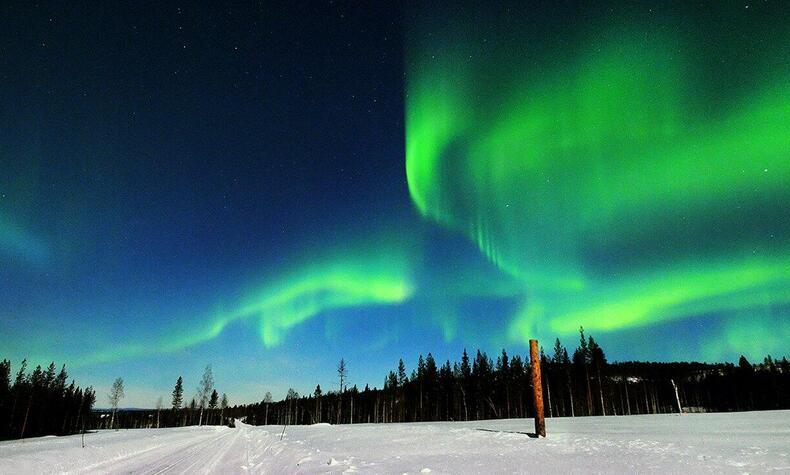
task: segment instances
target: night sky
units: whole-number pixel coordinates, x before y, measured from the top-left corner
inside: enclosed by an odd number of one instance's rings
[[[612,360],[729,360],[787,354],[790,331],[790,12],[785,2],[645,3],[514,2],[500,5],[367,3],[173,2],[10,2],[0,4],[0,356],[40,364],[64,362],[81,384],[94,384],[102,395],[116,375],[126,379],[128,406],[152,406],[182,374],[190,388],[206,364],[213,366],[218,389],[236,402],[259,401],[266,390],[281,398],[287,390],[337,389],[334,368],[341,355],[348,362],[351,384],[378,386],[402,356],[410,369],[429,350],[438,360],[457,359],[464,348],[525,353],[529,337],[575,345],[580,324],[594,335]]]

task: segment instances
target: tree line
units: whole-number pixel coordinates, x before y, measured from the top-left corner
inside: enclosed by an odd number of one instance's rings
[[[97,395],[91,387],[83,389],[70,382],[64,365],[58,373],[53,362],[46,370],[38,366],[28,374],[25,360],[11,383],[11,363],[5,359],[0,365],[0,438],[15,438],[54,434],[62,435],[97,429],[150,428],[229,424],[235,419],[258,425],[284,425],[326,423],[336,424],[472,420],[535,417],[529,356],[510,355],[504,350],[494,359],[481,350],[470,356],[465,349],[458,361],[438,363],[431,353],[420,357],[410,373],[402,359],[385,377],[381,389],[349,385],[349,366],[343,358],[336,367],[337,389],[325,392],[319,384],[312,393],[302,395],[290,388],[283,400],[275,401],[268,391],[258,403],[229,406],[227,394],[220,395],[215,386],[211,366],[207,366],[192,398],[187,403],[183,378],[177,377],[168,406],[159,398],[154,409],[118,409],[124,394],[123,378],[116,378],[108,395],[109,409],[93,409]],[[761,363],[752,364],[742,355],[738,363],[656,362],[608,362],[603,348],[580,328],[578,345],[571,352],[557,338],[549,351],[540,350],[543,395],[546,417],[602,416],[688,412],[717,412],[790,408],[790,363],[785,356],[778,361],[767,355]]]
[[[74,381],[68,382],[68,375],[64,364],[59,371],[53,361],[46,369],[39,366],[28,372],[27,361],[23,360],[12,382],[12,369],[10,361],[4,359],[0,364],[0,439],[8,439],[30,437],[45,435],[64,435],[76,433],[93,424],[91,410],[96,398],[95,392],[92,387],[83,388],[76,386]]]
[[[541,347],[542,386],[546,417],[569,417],[599,415],[617,415],[781,409],[790,408],[790,364],[785,357],[776,361],[769,355],[759,364],[752,364],[742,355],[738,364],[682,362],[665,363],[647,362],[608,362],[603,348],[580,327],[579,342],[571,354],[558,338],[548,353]],[[253,424],[373,423],[392,422],[449,421],[534,417],[534,408],[529,357],[511,356],[504,350],[494,359],[479,349],[472,357],[465,349],[459,361],[438,363],[431,353],[418,359],[417,366],[409,374],[403,361],[385,377],[382,389],[348,385],[348,366],[343,358],[337,366],[338,390],[324,392],[319,384],[311,394],[302,395],[290,388],[285,399],[275,402],[268,393],[261,402],[229,408],[228,415]]]
[[[171,396],[170,404],[166,407],[161,397],[157,400],[154,409],[130,409],[118,410],[118,401],[123,398],[124,394],[122,378],[117,378],[108,396],[110,404],[110,409],[94,410],[91,428],[98,429],[125,429],[179,427],[198,425],[220,425],[227,424],[229,420],[226,413],[229,404],[227,394],[220,395],[215,387],[212,368],[209,364],[205,369],[194,395],[189,402],[185,401],[184,377],[179,376],[176,381]]]

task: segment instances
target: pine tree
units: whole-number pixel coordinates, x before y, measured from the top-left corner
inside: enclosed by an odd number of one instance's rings
[[[398,386],[403,387],[407,381],[407,377],[405,365],[403,359],[399,359],[398,370]]]
[[[174,389],[172,393],[172,408],[174,412],[180,410],[183,402],[183,380],[181,376],[179,376],[176,382]]]
[[[602,349],[594,340],[592,336],[589,336],[588,341],[588,349],[591,362],[596,372],[598,384],[602,413],[605,417],[606,413],[604,398],[603,383],[601,374],[606,364],[606,358]]]
[[[405,365],[403,359],[399,359],[398,368],[397,378],[398,394],[398,421],[403,423],[406,408],[405,407],[406,403],[405,398],[405,387],[408,380],[407,377]]]
[[[584,329],[580,325],[580,345],[577,350],[580,356],[580,360],[583,367],[583,372],[586,389],[587,401],[587,415],[592,415],[593,413],[592,393],[589,379],[589,374],[590,354],[587,341],[584,334]],[[576,353],[574,353],[574,358],[576,357]]]
[[[40,395],[44,387],[44,373],[40,365],[38,365],[31,374],[26,384],[28,392],[27,395],[27,404],[20,434],[20,438],[24,438],[28,424],[30,412],[34,402],[34,398]]]
[[[211,394],[208,404],[208,408],[211,409],[215,409],[218,407],[219,401],[219,393],[214,389]]]
[[[571,417],[575,417],[575,413],[573,393],[573,387],[571,375],[571,363],[566,348],[562,348],[562,358],[561,362],[565,369],[566,378],[567,382],[567,388],[569,396],[569,400],[571,415]]]
[[[450,420],[455,419],[451,416],[450,409],[451,411],[450,398],[453,391],[453,386],[452,382],[453,378],[453,370],[452,372],[450,361],[446,360],[439,370],[438,383],[438,390],[439,396],[437,401],[438,405],[437,407],[443,405],[445,416],[438,420]],[[444,394],[444,398],[440,397]]]
[[[543,381],[542,384],[546,391],[545,401],[547,401],[548,417],[553,417],[553,411],[550,380],[551,370],[550,361],[545,354],[544,348],[541,345],[540,350],[540,362],[542,369],[542,377]]]
[[[227,395],[223,392],[220,404],[220,424],[224,424],[224,415],[226,409],[227,411],[229,403]]]
[[[316,422],[320,423],[322,419],[321,402],[322,391],[319,383],[315,389],[313,394],[315,398],[315,411],[316,415],[314,417]]]
[[[562,357],[564,349],[561,344],[559,338],[556,338],[553,350],[553,354],[551,360],[552,366],[558,376],[561,376],[564,372]],[[556,408],[558,415],[566,415],[565,404],[565,400],[562,393],[560,384],[558,384],[555,391],[557,395],[555,399],[555,406],[557,401],[561,402],[561,407]]]
[[[184,425],[187,425],[187,414],[189,419],[188,425],[192,425],[194,421],[194,414],[197,409],[198,405],[195,397],[193,397],[190,402],[188,407],[189,411],[185,413],[184,421]]]
[[[469,357],[466,348],[464,348],[459,369],[460,377],[460,381],[458,382],[458,386],[462,394],[462,400],[464,408],[464,420],[469,421],[467,399],[468,397],[470,386],[472,370],[469,361]]]
[[[342,397],[345,390],[345,384],[347,376],[347,369],[346,364],[342,356],[337,368],[337,372],[340,386],[339,391],[338,405],[337,412],[337,422],[338,424],[342,423]]]
[[[5,434],[9,421],[6,421],[6,417],[10,412],[8,409],[11,404],[11,362],[4,359],[0,365],[0,438],[5,438]]]
[[[219,402],[219,395],[215,388],[211,394],[209,399],[208,406],[209,411],[207,419],[209,424],[211,423],[212,415],[215,411],[218,406]]]
[[[53,361],[48,367],[46,372],[44,376],[44,381],[43,388],[50,388],[54,384],[56,372],[56,367]]]
[[[552,357],[552,362],[559,364],[562,362],[562,356],[564,348],[563,348],[559,339],[560,338],[556,338],[555,341],[553,359]]]
[[[433,420],[439,417],[435,414],[436,400],[436,393],[438,377],[438,369],[434,358],[430,352],[429,352],[425,360],[424,381],[425,379],[425,392],[428,410],[428,420]]]
[[[298,406],[294,407],[296,405],[295,402],[299,397],[299,393],[292,388],[289,388],[286,397],[287,404],[286,425],[298,423],[298,418],[297,414],[298,410]],[[292,420],[292,412],[294,416]]]
[[[420,421],[424,420],[424,414],[423,410],[424,396],[425,370],[425,362],[422,354],[419,354],[416,376],[419,386],[419,419]]]
[[[502,349],[502,353],[497,359],[497,372],[499,376],[499,392],[504,395],[505,408],[505,413],[508,418],[510,417],[510,360],[505,349]]]
[[[389,396],[390,405],[389,414],[389,421],[393,422],[394,407],[396,396],[398,389],[398,379],[396,373],[393,371],[389,371],[384,385],[385,387],[385,391]]]

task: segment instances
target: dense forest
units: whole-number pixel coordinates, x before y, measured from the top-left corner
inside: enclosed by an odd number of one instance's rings
[[[94,390],[90,387],[83,389],[68,381],[68,375],[64,365],[58,372],[54,363],[44,370],[40,365],[28,373],[26,360],[22,362],[12,383],[11,378],[11,363],[4,359],[0,364],[0,439],[31,437],[46,435],[63,435],[76,433],[94,424],[94,416],[91,411],[96,398]]]
[[[561,417],[696,412],[715,412],[790,408],[790,362],[784,357],[777,362],[768,355],[761,364],[752,364],[742,355],[737,365],[677,362],[668,363],[636,362],[609,363],[602,348],[581,329],[579,343],[571,355],[557,338],[549,354],[541,349],[541,365],[545,417]],[[231,417],[241,418],[252,424],[370,423],[389,422],[447,421],[534,417],[529,357],[509,356],[504,349],[495,361],[484,352],[478,351],[473,357],[464,351],[459,362],[438,364],[431,354],[419,357],[417,367],[409,374],[402,360],[385,378],[382,389],[347,387],[347,365],[342,359],[338,367],[338,381],[342,391],[323,392],[319,385],[310,395],[300,395],[291,389],[284,400],[276,402],[266,398],[259,403],[232,407],[225,413]]]
[[[237,418],[251,424],[382,423],[388,422],[447,421],[534,417],[529,359],[502,351],[495,360],[479,350],[472,357],[464,350],[459,362],[438,364],[430,353],[419,357],[417,366],[409,373],[402,360],[384,379],[382,388],[349,386],[349,366],[342,358],[337,368],[338,390],[325,392],[318,385],[311,394],[301,395],[291,388],[283,401],[275,401],[268,392],[259,403],[230,406],[226,394],[220,395],[214,385],[211,367],[207,366],[193,398],[186,402],[183,379],[179,376],[167,405],[160,399],[154,409],[117,409],[123,397],[123,379],[116,380],[108,397],[109,409],[92,409],[97,397],[92,388],[81,389],[72,382],[68,386],[65,365],[58,373],[53,362],[45,371],[39,366],[28,374],[24,361],[12,384],[10,363],[4,360],[0,365],[0,438],[29,437],[48,434],[69,434],[101,428],[143,428],[230,423]],[[784,357],[778,361],[767,355],[761,363],[752,364],[742,355],[738,364],[631,362],[609,363],[603,349],[581,328],[579,342],[571,355],[558,339],[549,352],[540,351],[545,417],[607,416],[640,414],[790,409],[790,362]]]

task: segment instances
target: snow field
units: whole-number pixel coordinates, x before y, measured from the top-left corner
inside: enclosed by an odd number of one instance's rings
[[[623,416],[547,419],[548,438],[539,440],[528,435],[533,429],[532,419],[520,419],[441,423],[288,426],[281,441],[282,426],[199,427],[105,431],[86,435],[83,450],[80,436],[50,437],[0,443],[0,474],[47,473],[241,473],[473,473],[741,473],[790,472],[790,411],[715,414]]]

